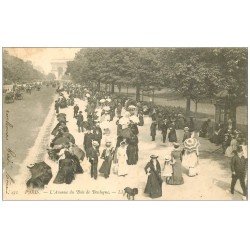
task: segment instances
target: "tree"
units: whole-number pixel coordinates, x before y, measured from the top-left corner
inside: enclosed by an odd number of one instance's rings
[[[128,86],[128,85],[136,87],[136,99],[139,100],[140,96],[141,86],[146,85],[153,85],[157,83],[158,79],[157,73],[158,69],[158,65],[153,50],[134,48],[92,48],[90,49],[83,49],[76,54],[74,61],[68,63],[68,67],[66,73],[70,73],[74,81],[89,82],[95,82],[97,86],[97,89],[100,89],[101,82],[106,85],[111,85],[111,92],[114,93],[114,86]]]
[[[30,81],[39,80],[45,79],[45,75],[39,71],[33,68],[33,66],[31,62],[30,61],[26,62],[25,62],[21,59],[17,57],[9,55],[8,51],[4,51],[3,54],[3,77],[4,83],[10,83],[17,82],[22,83]]]
[[[163,76],[165,76],[165,83],[171,88],[186,98],[186,116],[190,115],[191,100],[195,101],[196,107],[196,113],[197,111],[197,105],[200,100],[209,98],[213,98],[215,93],[218,91],[219,87],[224,84],[224,79],[221,71],[218,65],[211,61],[212,50],[208,48],[177,48],[173,49],[170,49],[164,53],[163,60]]]

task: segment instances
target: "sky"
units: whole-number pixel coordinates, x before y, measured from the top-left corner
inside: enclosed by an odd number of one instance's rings
[[[81,49],[79,48],[6,48],[6,49],[9,53],[9,54],[20,58],[24,60],[25,61],[31,61],[33,65],[37,67],[41,67],[43,71],[47,74],[50,73],[51,69],[51,61],[55,60],[56,59],[64,59],[73,60],[75,56],[75,53],[79,51]]]

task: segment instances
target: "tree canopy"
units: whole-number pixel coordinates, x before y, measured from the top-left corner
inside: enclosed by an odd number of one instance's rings
[[[76,55],[73,61],[68,62],[68,67],[66,73],[70,73],[71,78],[76,82],[87,84],[95,84],[99,89],[101,83],[112,85],[112,91],[114,91],[114,86],[134,86],[136,89],[136,95],[137,101],[140,97],[140,90],[163,86],[170,88],[177,92],[187,99],[187,113],[190,109],[190,99],[197,103],[203,99],[211,99],[215,98],[215,94],[222,90],[227,90],[235,100],[235,104],[237,105],[247,98],[247,48],[86,48],[79,51]]]
[[[4,51],[3,54],[3,76],[4,84],[13,83],[22,83],[35,80],[41,80],[45,78],[44,74],[37,70],[33,68],[33,64],[29,61],[26,62],[19,58],[11,55],[6,51]]]

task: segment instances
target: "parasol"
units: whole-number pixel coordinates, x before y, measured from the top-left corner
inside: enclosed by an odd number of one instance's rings
[[[184,143],[184,148],[189,151],[192,151],[197,149],[200,145],[199,141],[195,138],[189,138],[185,140]]]
[[[48,165],[43,161],[38,163],[32,164],[32,167],[28,167],[30,170],[31,174],[31,178],[26,182],[27,187],[42,188],[44,188],[44,185],[47,185],[51,179],[52,178],[52,174],[51,167]]]

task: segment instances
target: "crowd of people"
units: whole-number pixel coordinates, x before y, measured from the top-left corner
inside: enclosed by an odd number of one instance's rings
[[[155,141],[157,133],[161,132],[162,143],[166,143],[171,150],[166,155],[163,166],[159,163],[157,154],[152,154],[148,163],[145,163],[145,173],[147,176],[144,193],[152,198],[158,198],[162,196],[162,186],[164,181],[167,185],[181,185],[185,183],[182,174],[182,167],[187,168],[189,177],[196,177],[199,173],[199,137],[206,137],[216,144],[220,143],[225,147],[222,141],[218,141],[215,135],[218,135],[218,131],[211,133],[210,128],[210,120],[205,121],[202,125],[200,131],[197,130],[194,118],[193,116],[186,118],[180,108],[176,107],[168,107],[158,106],[151,103],[142,102],[138,102],[127,97],[112,95],[106,92],[88,88],[81,85],[65,84],[57,89],[59,97],[55,104],[55,110],[57,115],[58,123],[51,133],[54,135],[49,153],[51,159],[58,161],[59,165],[58,173],[53,183],[65,183],[70,184],[74,179],[76,174],[80,174],[84,172],[81,165],[84,158],[88,160],[90,164],[90,177],[96,180],[100,175],[108,179],[112,171],[118,176],[128,178],[128,170],[129,166],[137,166],[139,158],[139,142],[138,135],[140,126],[144,126],[144,117],[150,117],[151,121],[149,132],[153,142]],[[244,197],[246,196],[246,188],[243,184],[243,173],[239,178],[237,174],[238,165],[241,164],[246,170],[246,160],[244,164],[241,157],[248,158],[241,153],[246,149],[243,144],[240,147],[235,130],[230,136],[230,143],[227,147],[224,153],[232,158],[231,166],[233,175],[231,192],[233,193],[235,182],[239,179],[243,189]],[[83,147],[78,147],[75,143],[74,136],[69,132],[66,115],[63,113],[63,109],[71,104],[73,110],[73,114],[79,134],[83,133]],[[74,103],[74,97],[84,101],[85,105],[81,107]],[[111,122],[116,123],[116,140],[113,139],[114,132],[111,128]],[[176,130],[183,130],[183,138],[177,138]],[[102,159],[101,165],[99,166],[100,159]],[[239,161],[239,151],[241,155]]]

